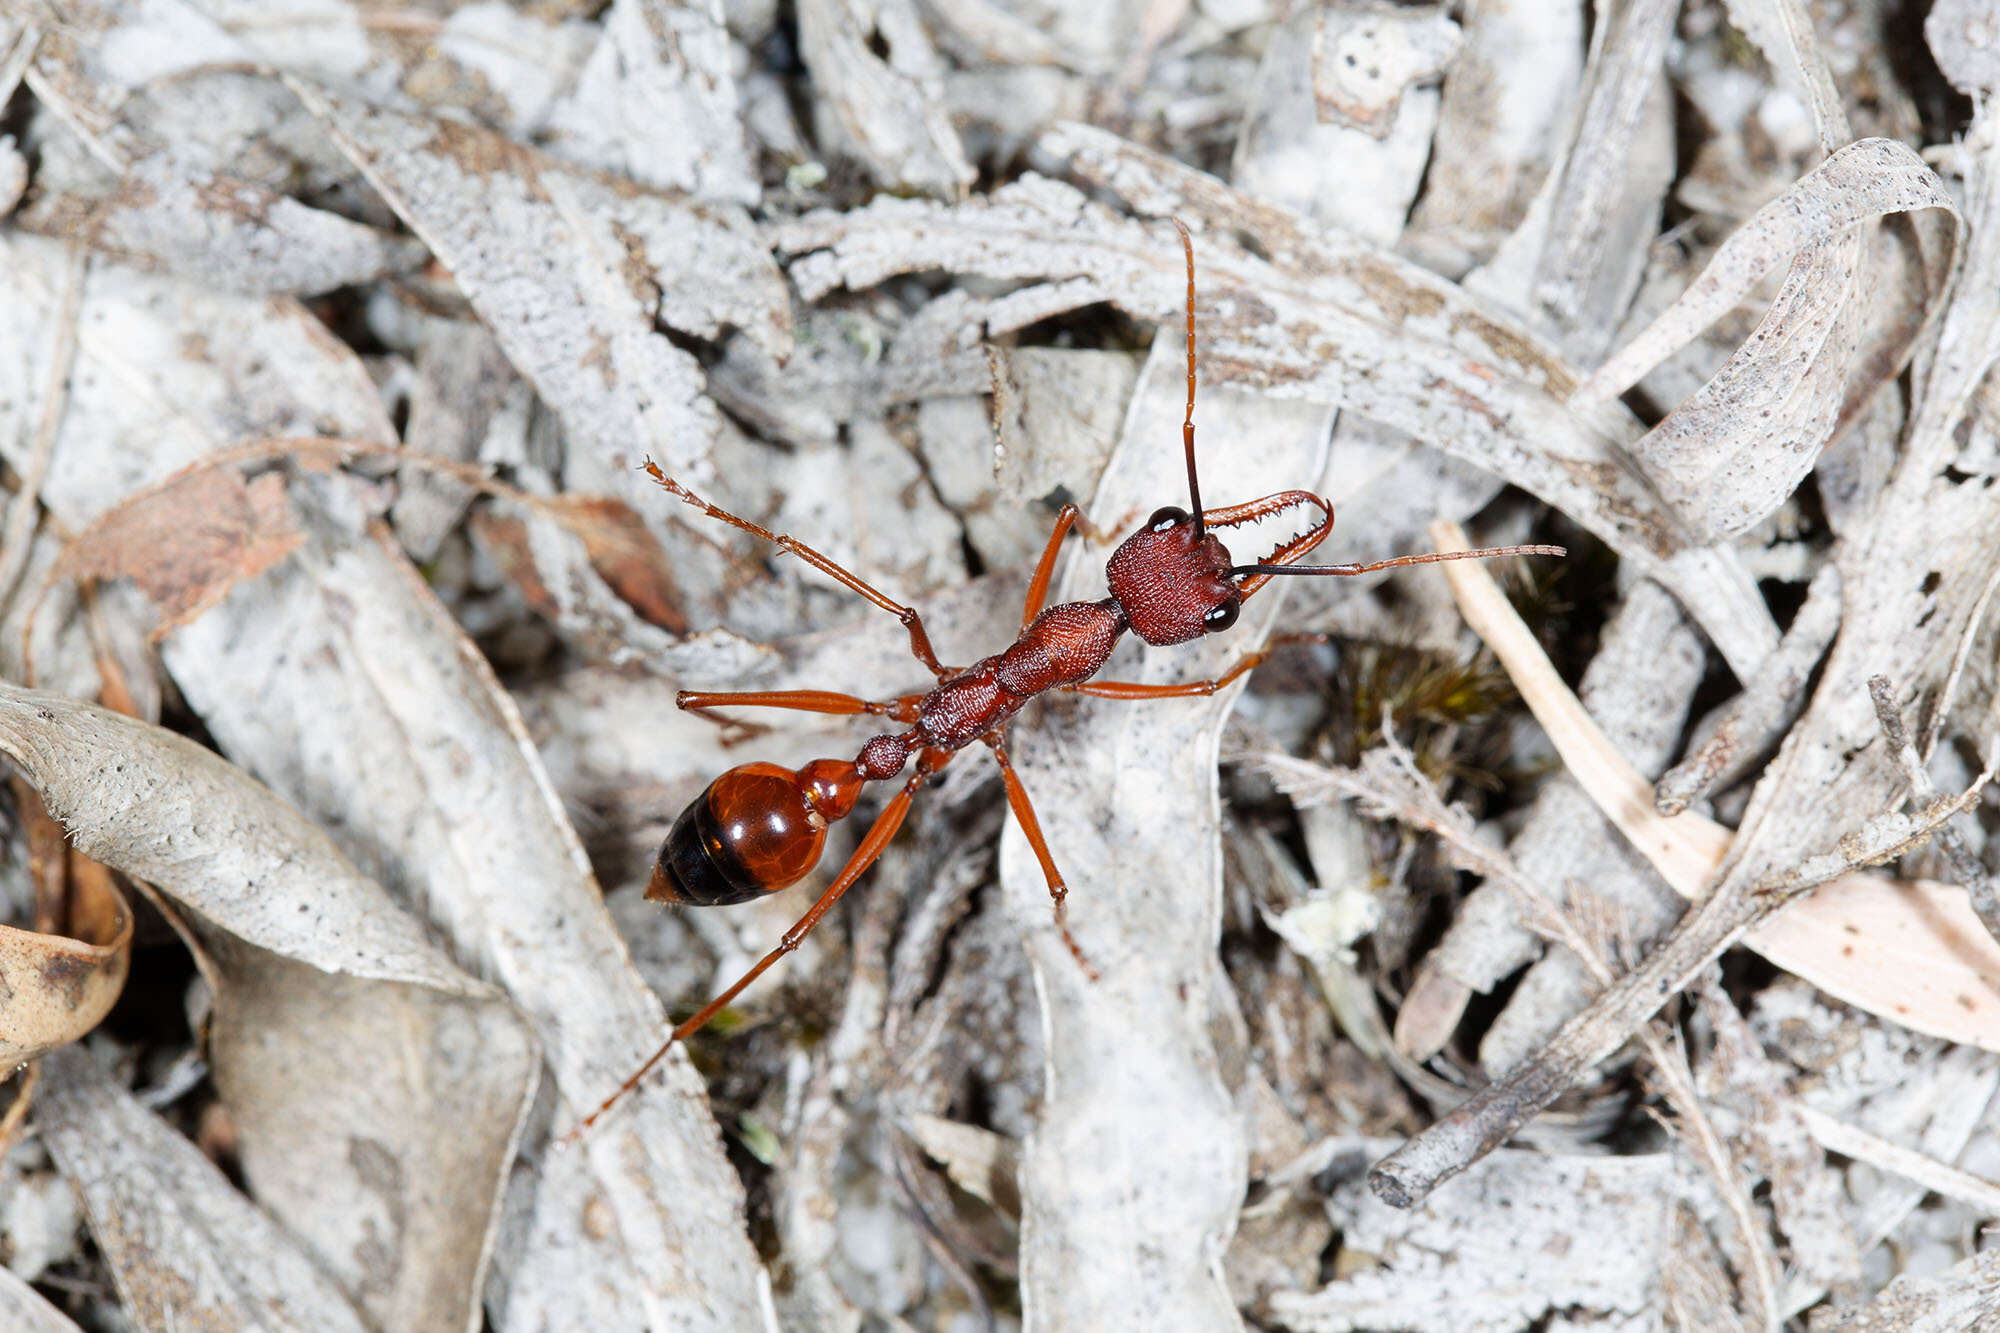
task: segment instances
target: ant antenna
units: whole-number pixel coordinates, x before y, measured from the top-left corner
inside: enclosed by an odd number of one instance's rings
[[[1195,453],[1195,429],[1192,417],[1196,392],[1195,293],[1194,257],[1189,229],[1177,216],[1172,221],[1178,230],[1184,247],[1187,279],[1186,318],[1187,348],[1187,403],[1183,426],[1184,446],[1192,510],[1197,540],[1206,533],[1199,493]]]
[[[1255,564],[1231,567],[1229,577],[1235,578],[1250,574],[1275,575],[1310,575],[1353,576],[1396,567],[1438,563],[1451,560],[1492,558],[1516,555],[1533,555],[1566,556],[1566,548],[1552,545],[1517,545],[1513,546],[1402,556],[1364,564],[1350,564],[1305,566],[1274,564]]]

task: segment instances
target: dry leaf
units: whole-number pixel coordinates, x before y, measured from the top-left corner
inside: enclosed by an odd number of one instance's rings
[[[789,351],[790,333],[782,280],[738,214],[598,181],[485,130],[375,107],[294,80],[299,97],[327,123],[335,141],[446,266],[519,370],[561,417],[571,438],[598,475],[621,483],[595,489],[643,495],[632,469],[647,455],[694,483],[711,476],[708,452],[720,422],[696,360],[653,329],[655,317],[695,336],[715,338],[725,325],[743,329],[780,360]]]
[[[1746,937],[1744,943],[1841,1000],[1918,1030],[2000,1052],[2000,945],[1984,930],[1961,888],[1857,872],[1841,876],[1769,920]],[[1579,784],[1679,894],[1699,902],[1713,891],[1722,868],[1732,860],[1730,831],[1694,812],[1665,817],[1654,809],[1651,786],[1603,734],[1568,689],[1492,579],[1474,561],[1444,565],[1467,621],[1494,650]],[[1462,531],[1440,529],[1439,550],[1466,549]]]
[[[1502,1150],[1471,1169],[1449,1200],[1407,1211],[1387,1207],[1362,1185],[1365,1164],[1389,1145],[1381,1141],[1351,1140],[1321,1146],[1326,1174],[1337,1182],[1329,1205],[1341,1228],[1341,1278],[1317,1291],[1280,1291],[1269,1299],[1269,1315],[1278,1326],[1301,1333],[1340,1333],[1390,1327],[1426,1333],[1508,1333],[1543,1318],[1641,1318],[1653,1307],[1666,1251],[1667,1215],[1676,1195],[1673,1158],[1666,1154],[1607,1157]]]
[[[0,1323],[20,1333],[81,1333],[79,1327],[46,1300],[26,1281],[7,1268],[0,1266]]]
[[[198,1149],[114,1084],[89,1053],[75,1048],[48,1055],[36,1116],[51,1152],[84,1201],[96,1241],[112,1271],[125,1311],[145,1330],[197,1328],[223,1333],[295,1329],[303,1333],[364,1333],[371,1325],[280,1226],[245,1199]]]
[[[302,540],[289,508],[282,473],[264,473],[247,484],[234,468],[199,468],[120,506],[92,527],[59,566],[56,574],[96,580],[131,578],[162,613],[155,638],[195,619],[224,597],[232,586],[288,556]]]
[[[1581,405],[1607,402],[1737,304],[1782,261],[1798,256],[1763,322],[1719,374],[1631,448],[1669,500],[1698,534],[1712,540],[1740,533],[1777,507],[1806,475],[1839,424],[1851,418],[1882,383],[1899,373],[1917,336],[1942,307],[1944,280],[1956,257],[1959,222],[1956,208],[1942,184],[1910,147],[1893,141],[1871,138],[1841,148],[1782,197],[1765,206],[1726,242],[1703,273],[1675,303],[1577,388],[1574,401]],[[1931,210],[1950,220],[1949,240],[1940,226],[1918,233],[1925,301],[1923,317],[1894,331],[1891,346],[1870,350],[1861,375],[1849,382],[1864,332],[1870,289],[1860,276],[1869,219]]]
[[[1201,244],[1202,359],[1210,381],[1246,385],[1283,397],[1333,403],[1417,437],[1539,495],[1600,536],[1624,558],[1674,591],[1736,669],[1747,673],[1778,640],[1768,611],[1731,551],[1699,545],[1625,462],[1621,447],[1639,434],[1635,422],[1614,406],[1572,413],[1574,373],[1558,353],[1458,288],[1372,247],[1330,232],[1311,238],[1310,270],[1285,269],[1244,254],[1214,237]],[[884,200],[842,216],[816,215],[776,229],[777,245],[796,257],[790,270],[805,296],[817,297],[836,285],[863,289],[897,273],[933,267],[1005,280],[1063,281],[1066,307],[1109,300],[1142,319],[1172,321],[1185,306],[1185,275],[1166,231],[1114,216],[1067,185],[1030,175],[956,209],[911,200]],[[1140,180],[1140,197],[1157,198],[1161,185]]]
[[[40,882],[53,878],[66,899],[65,918],[38,932],[0,925],[0,1070],[10,1070],[51,1050],[79,1039],[97,1026],[122,992],[129,968],[133,921],[123,895],[101,867],[64,844],[61,827],[52,820],[30,788],[15,783],[18,814],[31,846],[31,870]]]
[[[168,669],[224,749],[338,831],[352,855],[427,918],[459,956],[502,984],[539,1035],[558,1097],[544,1131],[563,1134],[645,1060],[667,1030],[659,1001],[634,974],[576,839],[513,706],[476,650],[391,543],[349,535],[315,505],[301,520],[309,538],[292,559],[243,584],[204,617],[177,631],[162,646]],[[558,1151],[537,1136],[517,1170],[492,1293],[493,1322],[502,1330],[584,1320],[612,1327],[652,1320],[687,1328],[743,1329],[760,1325],[762,1270],[741,1227],[741,1186],[723,1157],[699,1079],[679,1056],[574,1148]]]
[[[327,434],[364,441],[391,441],[396,434],[360,359],[295,302],[283,297],[248,297],[151,276],[111,261],[95,261],[88,272],[79,303],[76,360],[40,498],[73,531],[136,489],[230,444],[271,436]],[[0,401],[0,452],[22,469],[28,462],[18,451],[32,438],[51,351],[41,312],[53,301],[68,263],[64,247],[39,237],[0,236]]]
[[[1020,729],[1010,745],[1057,864],[1076,889],[1069,897],[1070,928],[1101,976],[1089,981],[1052,929],[1048,889],[1016,824],[1002,837],[1001,874],[1011,913],[1026,936],[1041,998],[1047,1044],[1046,1099],[1022,1164],[1022,1278],[1028,1301],[1052,1326],[1081,1328],[1136,1323],[1159,1329],[1232,1326],[1237,1316],[1216,1271],[1246,1185],[1244,1129],[1224,1089],[1207,1026],[1222,875],[1215,754],[1235,689],[1204,699],[1126,703],[1083,699],[1044,703],[1033,726]],[[1202,429],[1230,443],[1226,464],[1210,456],[1205,503],[1229,503],[1301,484],[1321,473],[1332,417],[1326,409],[1211,388],[1202,396]],[[1185,391],[1184,342],[1176,330],[1157,336],[1120,441],[1089,510],[1093,524],[1124,532],[1173,495],[1161,482],[1175,475],[1173,445]],[[1275,624],[1283,594],[1275,583],[1249,602],[1232,633],[1167,654],[1114,655],[1105,677],[1154,681],[1213,678]],[[1103,573],[1095,553],[1073,549],[1052,601],[1101,596]]]
[[[188,910],[219,958],[215,1041],[218,1082],[243,1124],[246,1172],[373,1319],[398,1326],[456,1328],[477,1325],[479,1292],[505,1170],[533,1080],[532,1046],[517,1016],[487,987],[456,970],[375,884],[355,871],[316,827],[237,769],[181,737],[67,698],[0,685],[0,748],[14,760],[82,851],[156,886]],[[398,1033],[395,1059],[336,1040],[322,1046],[305,1014],[328,1019],[328,1035]],[[75,1165],[86,1181],[117,1168],[97,1155],[118,1150],[79,1124]],[[63,1077],[51,1069],[42,1097],[53,1100]],[[248,1204],[214,1204],[233,1217]]]

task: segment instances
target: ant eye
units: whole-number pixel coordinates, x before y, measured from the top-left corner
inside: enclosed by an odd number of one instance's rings
[[[1240,612],[1241,598],[1232,594],[1229,599],[1208,611],[1203,618],[1205,632],[1217,632],[1229,629],[1236,623]]]
[[[1147,530],[1154,532],[1161,532],[1190,521],[1190,515],[1179,507],[1167,506],[1156,510],[1148,519],[1146,525]]]

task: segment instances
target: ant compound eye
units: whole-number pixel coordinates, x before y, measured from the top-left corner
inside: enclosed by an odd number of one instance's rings
[[[1162,532],[1190,521],[1190,515],[1185,511],[1175,506],[1167,506],[1156,510],[1149,518],[1145,526],[1149,532]]]
[[[1203,618],[1205,632],[1220,632],[1228,629],[1236,623],[1241,609],[1241,597],[1232,594],[1229,599],[1208,611]]]

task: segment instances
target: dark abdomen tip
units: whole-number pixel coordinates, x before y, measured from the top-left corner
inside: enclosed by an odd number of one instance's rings
[[[825,840],[824,821],[813,817],[795,774],[772,764],[750,764],[734,769],[715,780],[676,820],[658,854],[646,895],[650,899],[692,906],[727,906],[751,900],[794,883],[816,865]]]

